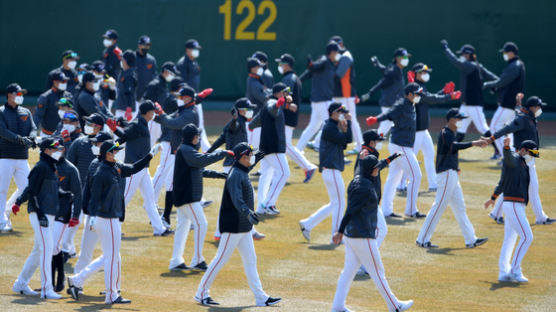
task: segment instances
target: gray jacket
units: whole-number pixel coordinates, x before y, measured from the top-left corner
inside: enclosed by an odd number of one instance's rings
[[[271,91],[266,88],[265,87],[260,77],[259,77],[250,73],[247,79],[246,96],[253,104],[258,105],[253,114],[257,114],[266,101],[266,100],[270,95]]]

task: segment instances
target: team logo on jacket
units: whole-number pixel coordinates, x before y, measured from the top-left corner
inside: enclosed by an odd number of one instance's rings
[[[120,82],[124,82],[125,81],[125,77],[121,77]]]
[[[148,64],[146,65],[147,69],[151,69],[153,66],[153,64]]]
[[[20,119],[23,121],[27,121],[27,120],[29,116],[27,115],[22,115],[24,116],[20,116]]]
[[[107,57],[108,59],[108,53],[104,53],[103,57],[106,59]]]
[[[59,182],[62,182],[65,178],[65,176],[59,176]]]
[[[104,104],[102,100],[100,102],[99,100],[99,105],[101,108]]]

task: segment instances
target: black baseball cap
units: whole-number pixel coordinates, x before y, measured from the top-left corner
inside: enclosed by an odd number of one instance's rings
[[[432,68],[429,68],[428,65],[427,65],[423,63],[415,63],[417,64],[413,65],[412,70],[413,71],[416,73],[422,72],[424,71],[428,72],[432,72]]]
[[[374,155],[368,155],[362,159],[359,160],[360,172],[361,173],[365,173],[370,174],[372,170],[376,168],[379,162],[377,157]]]
[[[51,77],[52,79],[52,81],[67,81],[70,79],[61,71],[58,70],[54,72]]]
[[[87,72],[83,75],[82,79],[82,83],[84,86],[87,82],[99,80],[92,72]]]
[[[363,145],[369,145],[370,141],[383,141],[385,140],[384,137],[380,136],[376,130],[375,129],[371,129],[364,132],[363,133]]]
[[[237,109],[254,109],[257,107],[256,105],[251,103],[249,99],[245,97],[244,97],[235,101],[234,106]]]
[[[118,39],[118,34],[115,30],[111,29],[109,29],[101,36],[108,39],[114,39],[112,40]]]
[[[397,48],[394,52],[394,58],[399,57],[403,57],[408,56],[406,57],[411,57],[411,56],[405,48],[399,47],[401,48]]]
[[[343,39],[342,37],[338,35],[335,35],[331,37],[330,40],[331,41],[333,41],[339,44],[342,43],[343,43]]]
[[[180,96],[188,96],[194,98],[196,94],[195,90],[191,87],[189,85],[185,85],[183,88],[180,92]]]
[[[475,48],[472,45],[468,44],[464,44],[460,49],[460,50],[455,53],[462,54],[475,54],[476,52]]]
[[[93,143],[98,143],[108,141],[113,139],[111,135],[109,133],[102,131],[98,133],[97,134],[97,135],[89,140]]]
[[[276,93],[281,92],[287,89],[288,87],[288,86],[281,82],[277,82],[279,83],[274,84],[272,88],[272,92],[273,94]]]
[[[27,92],[27,90],[26,89],[22,89],[20,85],[16,83],[10,83],[6,88],[6,93],[17,93],[21,92],[22,94],[26,94]]]
[[[469,118],[464,113],[460,112],[458,108],[450,108],[446,114],[446,119],[448,122],[451,118],[462,119]]]
[[[420,86],[416,83],[408,83],[404,88],[404,94],[407,95],[411,93],[413,94],[417,93],[421,93],[423,90],[421,86]]]
[[[55,137],[48,137],[43,139],[42,139],[39,145],[40,150],[43,151],[46,149],[54,149],[61,150],[63,147],[63,145],[59,143],[59,138]]]
[[[102,158],[104,158],[104,155],[108,152],[118,151],[124,148],[123,146],[120,146],[119,142],[115,142],[112,140],[108,140],[103,142],[100,148],[100,155],[98,155]]]
[[[67,50],[63,52],[61,56],[62,60],[69,59],[75,59],[75,60],[79,59],[78,53],[77,53],[72,50]]]
[[[84,120],[90,123],[102,126],[104,126],[105,122],[105,118],[101,115],[98,113],[94,113],[89,116],[87,116],[83,117]]]
[[[63,97],[59,99],[57,103],[58,106],[65,106],[71,108],[73,108],[73,101],[71,99],[64,97]]]
[[[238,143],[233,149],[234,157],[236,160],[239,160],[242,156],[247,155],[254,151],[254,147],[249,144],[245,142],[240,142],[242,143]]]
[[[176,76],[170,83],[170,91],[173,92],[180,90],[186,85],[182,78],[178,76]]]
[[[161,72],[165,70],[167,70],[175,74],[177,73],[177,69],[175,63],[168,61],[163,64],[161,68]]]
[[[150,100],[145,100],[140,104],[139,108],[140,114],[145,115],[143,114],[147,114],[150,111],[155,110],[155,104]]]
[[[326,54],[330,54],[330,52],[337,51],[341,50],[340,49],[340,46],[334,41],[329,41],[326,46]]]
[[[138,40],[138,44],[143,45],[151,45],[151,41],[150,37],[146,35],[142,35]]]
[[[544,102],[537,96],[533,96],[529,97],[523,106],[527,108],[538,106],[543,107],[547,105],[548,104]]]
[[[513,42],[506,42],[503,47],[503,48],[498,51],[501,52],[512,52],[516,54],[518,54],[518,46]]]
[[[98,72],[104,72],[104,70],[105,66],[103,62],[99,60],[95,60],[91,65],[91,70]]]
[[[122,58],[127,62],[128,66],[133,67],[135,66],[136,54],[131,50],[127,50],[123,53]]]
[[[280,56],[282,57],[275,59],[276,62],[284,64],[289,64],[287,65],[293,66],[295,62],[295,60],[293,56],[287,53],[284,54]]]
[[[185,46],[186,49],[200,49],[202,48],[198,41],[195,39],[190,39],[186,41]]]
[[[331,105],[328,108],[329,115],[330,115],[334,112],[339,111],[337,112],[347,113],[348,111],[342,104],[338,103],[334,102],[336,103],[329,104]]]
[[[191,123],[189,123],[183,128],[182,133],[182,139],[184,143],[188,144],[192,143],[193,138],[197,135],[201,135],[202,129],[198,128],[195,124]]]
[[[257,58],[248,58],[247,61],[247,67],[249,72],[252,68],[259,66],[263,66]]]
[[[267,54],[261,51],[256,51],[252,56],[252,58],[256,58],[257,59],[261,62],[267,63],[268,62],[268,58]]]
[[[530,140],[526,140],[522,142],[519,148],[520,149],[524,148],[528,151],[531,156],[538,158],[540,155],[537,144],[534,141]]]

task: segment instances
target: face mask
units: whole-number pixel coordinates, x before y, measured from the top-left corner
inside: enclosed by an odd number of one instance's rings
[[[85,125],[84,128],[84,133],[87,135],[89,135],[93,133],[94,132],[94,128],[93,127],[89,125]]]
[[[419,95],[415,95],[413,99],[413,103],[416,104],[420,102],[421,98]]]
[[[61,120],[63,118],[66,111],[62,110],[58,110],[58,115]]]
[[[109,47],[112,45],[112,40],[108,39],[104,39],[103,42],[104,47],[108,48]]]
[[[460,120],[456,122],[456,127],[459,128],[463,127],[463,122],[464,121]]]
[[[193,49],[191,53],[193,57],[194,58],[198,58],[200,54],[200,51],[197,49]]]
[[[460,56],[459,56],[458,60],[461,62],[465,62],[468,60],[462,55]]]
[[[527,163],[528,163],[533,160],[533,157],[531,155],[527,154],[523,156],[523,157]]]
[[[253,117],[254,111],[252,110],[246,110],[245,113],[245,118],[249,120]]]
[[[179,99],[177,99],[177,103],[178,107],[183,107],[185,104],[183,100]]]
[[[120,61],[120,67],[123,68],[124,68],[124,65],[122,61]]]
[[[264,72],[264,69],[261,67],[260,66],[257,70],[256,74],[259,76],[262,76]]]
[[[66,130],[70,133],[73,133],[74,132],[76,128],[75,125],[69,124],[64,124],[62,128],[62,130]]]
[[[408,66],[409,62],[409,59],[407,58],[403,58],[400,63],[403,67],[404,67]]]
[[[53,153],[50,156],[57,161],[62,157],[62,153],[61,151],[57,151]]]
[[[65,91],[67,87],[67,83],[59,83],[57,88],[62,91]]]
[[[504,62],[505,60],[507,62],[509,60],[509,56],[505,53],[503,55]]]
[[[97,79],[102,80],[103,79],[103,75],[102,74],[98,74],[94,73],[94,75]]]
[[[15,103],[19,105],[23,104],[24,98],[23,96],[16,96],[14,100]]]
[[[80,85],[82,82],[83,75],[78,75],[78,80]]]
[[[95,92],[99,90],[100,86],[100,81],[96,82],[94,82],[92,86],[94,91],[95,91]]]
[[[167,82],[171,82],[175,77],[176,76],[172,73],[171,73],[167,75],[165,79],[166,81]]]
[[[281,67],[283,66],[278,66],[278,68],[277,69],[280,74],[283,74],[284,72],[283,68]]]
[[[98,146],[94,145],[91,148],[91,152],[92,150],[93,155],[98,156],[100,153],[100,148]]]
[[[345,115],[344,114],[340,114],[338,118],[340,122],[341,121],[344,121],[345,119]]]
[[[541,117],[542,111],[542,110],[540,107],[535,113],[535,116],[537,119],[540,115]]]
[[[68,67],[71,69],[75,69],[75,68],[77,64],[77,62],[75,61],[71,61],[69,62],[68,63]]]
[[[254,155],[252,156],[250,156],[249,164],[252,166],[255,164],[256,158]]]
[[[334,58],[337,63],[340,59],[342,57],[340,56],[342,55],[338,53],[334,56],[336,57]]]
[[[428,82],[430,79],[430,74],[428,73],[423,73],[421,76],[421,80],[424,82]]]

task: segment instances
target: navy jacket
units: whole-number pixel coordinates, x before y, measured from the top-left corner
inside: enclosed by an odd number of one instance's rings
[[[354,97],[356,96],[355,81],[355,74],[354,59],[349,50],[343,50],[340,60],[337,64],[335,74],[336,72],[335,82],[334,97],[347,98]]]
[[[200,67],[196,59],[192,60],[184,54],[178,61],[176,65],[180,75],[186,84],[193,88],[196,92],[200,92]]]
[[[347,148],[347,144],[352,143],[351,121],[347,120],[347,132],[344,133],[339,130],[338,126],[338,122],[330,118],[325,121],[322,131],[319,152],[319,173],[325,168],[330,169],[335,169],[340,171],[344,170],[344,155],[343,151]]]
[[[297,76],[294,71],[290,71],[285,73],[281,81],[283,83],[291,89],[293,102],[298,106],[296,113],[290,110],[284,110],[285,126],[296,127],[298,123],[299,107],[301,105],[302,99],[302,85],[301,81]]]
[[[261,79],[265,87],[270,88],[272,88],[274,84],[274,78],[272,73],[265,65],[264,69],[263,74],[261,77]]]
[[[273,98],[267,101],[265,105],[253,119],[249,124],[249,128],[252,130],[257,127],[261,127],[261,136],[259,149],[265,153],[266,155],[276,153],[285,153],[286,148],[285,131],[285,121],[283,108],[277,106],[277,100]]]
[[[233,119],[226,124],[219,137],[214,142],[211,147],[207,151],[207,153],[211,153],[221,146],[221,145],[225,144],[227,150],[232,150],[237,144],[248,141],[247,136],[246,123],[246,119],[242,116],[237,116],[239,118]],[[226,166],[231,166],[235,161],[234,157],[228,155],[225,159],[223,165]]]
[[[120,61],[123,53],[121,49],[116,45],[114,45],[104,49],[102,56],[105,67],[105,70],[108,75],[117,79],[119,78],[121,73],[122,69],[120,65]]]
[[[71,201],[65,198],[59,198],[59,210],[56,216],[56,221],[59,221],[63,223],[68,223],[71,218],[79,218],[82,207],[82,192],[81,183],[78,171],[74,165],[64,158],[62,158],[57,163],[57,174],[59,182],[59,187],[64,191],[72,193],[72,199]]]
[[[421,95],[421,99],[419,103],[415,105],[416,113],[416,119],[417,123],[416,127],[416,131],[421,131],[426,130],[430,127],[430,122],[429,105],[448,103],[451,99],[450,94],[443,94],[442,90],[436,93],[432,93],[428,92],[423,82],[416,81],[424,89]]]
[[[151,145],[150,142],[150,134],[147,121],[139,114],[135,119],[130,122],[122,131],[118,129],[114,132],[117,136],[121,138],[120,142],[126,142],[125,155],[125,163],[133,163],[141,159],[150,152]]]
[[[382,188],[380,173],[375,177],[371,176],[367,178],[372,181],[375,185],[375,190],[377,194],[379,203],[381,199],[381,186]],[[379,169],[379,173],[383,169],[389,166],[391,160],[387,159],[380,159],[377,166]],[[375,149],[371,147],[365,146],[363,144],[362,148],[368,150],[370,155],[374,155],[378,160],[379,156],[379,152]],[[360,161],[358,156],[354,166],[354,176],[362,174],[361,169],[359,165]]]
[[[85,184],[88,171],[90,165],[95,158],[95,156],[92,152],[92,143],[90,142],[91,136],[82,136],[75,140],[74,140],[67,151],[67,155],[66,156],[67,160],[77,167],[79,174],[81,182],[82,188]]]
[[[506,66],[498,79],[485,83],[483,87],[485,89],[496,89],[496,97],[498,105],[505,108],[514,109],[516,103],[515,98],[518,93],[523,92],[525,85],[526,72],[524,63],[516,55],[516,57],[508,61]]]
[[[182,129],[188,124],[192,123],[198,127],[199,125],[199,117],[196,108],[196,104],[188,107],[179,107],[178,110],[169,116],[165,114],[156,117],[155,121],[160,123],[163,126],[169,130],[169,138],[171,146],[171,153],[175,154],[181,143],[183,137],[182,134]]]
[[[357,174],[350,183],[347,190],[347,208],[338,231],[351,238],[376,238],[378,202],[378,197],[376,192],[374,183],[369,179],[363,177]]]
[[[246,92],[246,96],[251,102],[253,104],[258,105],[253,114],[257,114],[266,101],[270,94],[270,90],[266,89],[260,77],[253,74],[249,74],[247,79]]]
[[[174,95],[170,93],[166,99],[163,103],[160,103],[163,109],[166,114],[170,115],[177,111],[178,107],[177,104],[177,100],[175,96]],[[161,125],[161,134],[159,140],[161,142],[165,141],[166,142],[170,142],[170,136],[171,130],[165,126]]]
[[[113,118],[112,114],[108,110],[103,101],[94,93],[85,88],[80,91],[76,101],[76,111],[80,118],[80,123],[83,128],[84,122],[85,124],[83,117],[87,117],[94,113],[98,113],[106,119]]]
[[[248,175],[249,169],[236,162],[231,169],[225,182],[219,214],[219,231],[222,233],[245,233],[251,231],[252,225],[247,218],[251,211],[254,211],[254,192]]]
[[[493,199],[497,198],[502,192],[504,195],[503,201],[524,203],[526,206],[528,203],[528,192],[530,180],[528,165],[523,157],[516,153],[512,153],[508,147],[504,147],[503,154],[503,166],[500,180],[493,196]]]
[[[332,100],[334,93],[334,80],[336,76],[336,71],[335,64],[327,57],[323,55],[316,61],[300,76],[300,80],[303,81],[307,79],[312,79],[311,94],[310,98],[312,102],[319,102]]]
[[[166,81],[160,74],[159,76],[155,78],[148,83],[146,87],[143,95],[143,99],[148,99],[154,102],[158,102],[161,106],[169,96],[169,92]]]
[[[523,110],[517,113],[517,115],[514,120],[492,135],[496,139],[512,132],[514,137],[513,143],[516,150],[520,147],[521,143],[526,140],[533,140],[539,148],[540,144],[537,126],[537,119],[535,118],[533,113]]]
[[[14,108],[6,103],[0,107],[0,158],[11,159],[28,159],[28,147],[22,144],[18,143],[19,137],[34,137],[36,134],[36,128],[31,114],[28,109],[18,105]]]
[[[92,179],[97,170],[101,163],[100,159],[95,157],[91,163],[88,168],[87,173],[81,180],[83,184],[82,191],[82,209],[83,213],[89,215],[88,206],[90,201],[91,193]],[[125,180],[122,179],[124,186],[125,188]]]
[[[398,100],[390,110],[377,116],[378,121],[390,120],[394,122],[391,132],[390,142],[400,146],[413,148],[415,139],[416,129],[416,113],[415,106],[407,98],[403,97]]]
[[[30,172],[28,178],[29,179],[27,192],[24,191],[21,196],[17,199],[16,203],[20,204],[28,198],[29,199],[28,208],[28,213],[36,212],[39,217],[46,214],[56,216],[59,208],[59,189],[56,162],[53,158],[41,152],[39,161],[38,161]]]
[[[56,72],[60,72],[64,73],[65,76],[69,78],[67,85],[66,91],[72,94],[72,95],[76,96],[76,87],[78,86],[79,82],[77,71],[74,69],[64,69],[63,66],[58,67],[60,68],[56,68],[52,70],[48,73],[46,85],[45,90],[51,89],[53,86],[53,82],[52,78]]]
[[[135,52],[136,58],[135,66],[136,68],[137,78],[136,99],[140,100],[144,93],[146,88],[147,84],[151,81],[156,77],[157,67],[157,63],[155,58],[150,54],[143,55],[137,51]]]
[[[378,102],[380,106],[385,107],[390,107],[394,105],[400,98],[403,98],[404,91],[405,81],[403,74],[403,70],[395,64],[389,64],[385,69],[383,78],[380,80],[369,90],[369,94],[371,95],[380,89],[381,91],[381,96]]]
[[[59,99],[63,97],[67,98],[72,99],[72,96],[69,92],[57,90],[56,88],[51,88],[40,95],[37,101],[37,106],[36,110],[34,114],[34,121],[37,127],[42,127],[43,132],[49,135],[53,134],[55,132],[60,121],[60,118],[58,114],[58,108],[57,103]]]
[[[444,127],[441,132],[439,136],[437,145],[436,168],[436,172],[439,173],[449,170],[459,171],[459,162],[458,151],[461,150],[466,149],[472,146],[472,142],[458,142],[456,139],[456,134],[452,130],[447,127]]]
[[[135,112],[135,96],[136,92],[137,80],[134,66],[122,72],[118,79],[116,87],[116,99],[114,103],[114,108],[117,110],[121,110],[125,111],[129,106]]]

